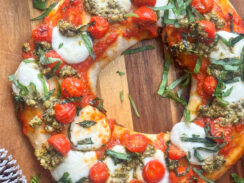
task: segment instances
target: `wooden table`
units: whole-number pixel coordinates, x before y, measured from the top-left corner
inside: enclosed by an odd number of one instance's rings
[[[105,101],[105,107],[110,118],[116,118],[118,122],[134,130],[149,133],[157,133],[163,131],[169,131],[174,123],[179,122],[182,115],[183,108],[168,99],[162,99],[156,93],[160,83],[163,67],[162,53],[160,39],[156,40],[144,41],[136,46],[151,44],[156,46],[156,50],[140,53],[136,55],[121,57],[106,67],[100,75],[98,86],[98,93]],[[14,103],[11,93],[11,86],[7,79],[10,74],[14,73],[21,60],[21,50],[22,44],[30,38],[32,28],[36,26],[40,22],[30,22],[29,19],[41,13],[33,9],[31,0],[0,0],[0,6],[1,10],[0,17],[0,79],[0,138],[0,147],[5,147],[17,160],[23,172],[29,180],[31,176],[37,173],[41,174],[42,182],[48,183],[51,179],[49,172],[45,171],[39,164],[34,155],[33,150],[27,138],[22,134],[20,125],[15,116]],[[243,178],[244,174],[243,162],[240,161],[217,182],[222,183],[227,183],[231,182],[229,176],[233,172],[239,173]],[[141,117],[137,118],[135,114],[131,108],[127,96],[130,93],[136,104]],[[243,0],[231,0],[234,6],[241,15],[244,16],[244,7]],[[179,71],[170,72],[169,82],[173,81],[179,74]],[[119,94],[122,89],[125,94],[125,101],[121,105]],[[114,73],[118,70],[126,72],[126,75],[121,77]]]

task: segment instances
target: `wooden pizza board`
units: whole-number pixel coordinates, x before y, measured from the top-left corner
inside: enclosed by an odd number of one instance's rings
[[[121,124],[131,129],[138,131],[150,133],[154,133],[170,131],[173,125],[180,120],[183,112],[183,108],[168,99],[162,99],[157,94],[157,90],[161,81],[163,66],[162,52],[160,40],[156,40],[144,41],[135,46],[153,44],[157,50],[143,52],[136,55],[124,56],[120,57],[105,68],[100,75],[98,87],[98,92],[101,98],[105,100],[105,107],[110,118],[114,118]],[[16,118],[13,98],[11,95],[11,85],[8,81],[8,76],[15,72],[21,60],[21,48],[24,42],[28,41],[31,36],[31,30],[41,22],[31,22],[30,19],[40,14],[38,10],[33,9],[31,0],[0,0],[0,87],[0,147],[5,148],[12,154],[29,180],[32,175],[41,174],[41,182],[46,183],[51,182],[51,177],[48,171],[43,170],[34,156],[34,152],[27,138],[22,134],[21,127]],[[239,162],[218,181],[218,183],[230,183],[230,173],[235,172],[244,177],[243,160]],[[244,16],[244,7],[243,0],[231,0],[234,6],[241,15]],[[130,93],[134,100],[140,114],[140,118],[137,118],[128,100],[128,93]],[[180,74],[179,70],[175,70],[173,65],[168,81],[171,82]],[[119,94],[123,89],[125,100],[121,104]],[[126,72],[126,75],[120,77],[116,72],[117,70]],[[53,1],[49,0],[49,4]]]

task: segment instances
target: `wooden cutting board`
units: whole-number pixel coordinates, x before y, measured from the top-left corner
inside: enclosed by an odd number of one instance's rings
[[[142,132],[154,133],[170,131],[172,125],[179,121],[183,112],[183,108],[168,99],[162,99],[156,93],[161,81],[163,66],[162,52],[160,40],[156,40],[144,41],[135,46],[147,45],[150,44],[155,46],[157,50],[148,51],[134,55],[120,57],[109,65],[101,72],[98,84],[98,92],[101,98],[105,100],[105,107],[110,118],[114,118],[121,124],[131,129]],[[43,170],[34,156],[34,152],[28,140],[21,132],[21,126],[16,118],[13,98],[11,95],[11,85],[8,81],[8,76],[15,72],[21,60],[21,48],[24,42],[28,41],[31,36],[31,29],[41,22],[31,22],[30,19],[40,14],[38,10],[33,9],[31,0],[0,0],[0,57],[0,117],[0,146],[5,148],[17,159],[20,166],[29,181],[32,175],[41,174],[41,182],[46,183],[51,182],[51,177],[48,171]],[[230,183],[230,173],[235,172],[244,177],[244,170],[243,166],[244,160],[240,161],[218,181],[218,183]],[[241,15],[244,16],[244,7],[243,0],[231,0],[234,6]],[[130,93],[134,100],[140,114],[140,118],[137,118],[134,112],[131,108],[128,98],[128,93]],[[172,66],[172,69],[170,73],[169,82],[173,81],[180,73],[177,67]],[[123,90],[126,98],[121,105],[119,94]],[[126,75],[120,77],[116,72],[117,70],[126,72]]]

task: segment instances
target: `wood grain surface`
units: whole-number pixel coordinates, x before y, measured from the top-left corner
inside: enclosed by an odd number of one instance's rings
[[[183,112],[183,108],[168,99],[162,99],[156,94],[161,80],[164,61],[163,60],[160,39],[154,40],[144,41],[135,46],[146,45],[150,44],[155,45],[156,50],[148,51],[134,55],[120,57],[115,61],[107,66],[100,74],[98,86],[98,92],[101,98],[105,100],[105,107],[110,118],[114,118],[121,124],[131,129],[138,131],[150,133],[157,133],[163,131],[170,131],[174,123],[179,122]],[[8,81],[8,76],[15,72],[21,60],[21,48],[24,42],[28,41],[31,36],[31,29],[41,22],[31,22],[30,19],[40,14],[38,10],[33,9],[31,0],[0,0],[0,21],[1,25],[0,30],[0,114],[0,148],[6,148],[13,156],[17,161],[29,181],[32,175],[41,174],[41,183],[47,183],[51,182],[51,175],[41,167],[36,159],[32,148],[26,137],[21,133],[21,125],[16,119],[13,99],[11,95],[11,85]],[[230,174],[235,172],[244,177],[244,167],[243,169],[244,160],[240,161],[218,181],[218,183],[230,183]],[[241,16],[244,16],[244,7],[243,0],[230,0]],[[128,96],[128,92],[132,96],[136,104],[141,118],[137,118],[129,103]],[[172,66],[168,81],[173,81],[180,73],[179,68]],[[121,104],[119,94],[120,91],[124,91],[125,101]],[[127,73],[121,77],[115,72],[119,70]]]

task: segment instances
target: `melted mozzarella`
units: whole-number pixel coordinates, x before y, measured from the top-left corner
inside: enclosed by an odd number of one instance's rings
[[[76,117],[70,128],[70,139],[76,149],[85,151],[88,150],[94,150],[98,149],[103,145],[109,141],[110,137],[110,128],[106,118],[104,114],[99,111],[95,108],[90,106],[86,106],[88,107],[83,108],[80,113],[78,117]],[[91,120],[96,122],[96,124],[88,128],[83,127],[78,124],[79,122],[83,122],[85,120]],[[79,141],[83,141],[89,138],[90,138],[92,142],[92,144],[79,144]]]
[[[222,40],[219,40],[217,44],[213,50],[210,55],[210,57],[215,59],[217,60],[227,58],[233,58],[240,59],[240,57],[242,50],[244,46],[244,39],[242,39],[233,46],[235,47],[231,47],[231,48],[225,45]],[[234,33],[232,33],[224,31],[220,31],[216,33],[228,41],[232,38],[234,38],[238,36],[238,34]]]
[[[168,0],[157,0],[155,6],[155,7],[159,7],[166,6],[168,4]],[[162,27],[162,18],[164,14],[164,11],[160,11],[159,16],[159,20],[158,18],[157,25],[161,27]]]
[[[151,157],[148,157],[143,160],[145,166],[148,162],[149,162],[153,160],[158,160],[163,164],[165,168],[165,172],[164,177],[157,183],[167,183],[171,182],[169,180],[169,173],[166,166],[164,154],[162,151],[157,149],[155,154]]]
[[[110,158],[109,156],[105,158],[104,163],[106,164],[109,171],[109,174],[112,175],[115,173],[116,169],[120,169],[122,166],[121,164],[117,164],[115,165],[112,159],[113,158]],[[122,153],[126,153],[126,151],[124,147],[120,145],[117,145],[113,147],[112,150],[116,152]],[[119,178],[114,178],[116,177],[109,176],[109,179],[108,177],[107,183],[116,182],[120,181],[119,180]]]
[[[86,60],[89,55],[89,52],[85,45],[84,41],[83,41],[81,36],[79,35],[73,37],[69,37],[63,36],[60,32],[58,27],[56,27],[53,29],[52,38],[52,48],[69,64],[77,64],[82,62]],[[64,45],[60,48],[59,48],[61,44]],[[92,45],[92,41],[90,37],[90,41]]]
[[[26,63],[22,61],[17,70],[15,73],[15,76],[18,81],[23,85],[25,86],[29,86],[31,84],[29,83],[34,83],[38,92],[43,95],[44,94],[43,85],[41,81],[38,76],[40,73],[40,71],[37,64],[33,62]],[[19,93],[19,89],[13,83],[12,88],[14,92],[14,93],[18,95]],[[46,84],[48,87],[47,83],[46,81]]]
[[[226,89],[224,90],[227,90],[231,88],[232,87],[233,87],[232,91],[230,95],[224,98],[227,101],[231,103],[236,102],[237,102],[242,99],[244,99],[244,82],[239,79],[239,81],[237,82],[226,84]]]
[[[84,177],[88,177],[89,173],[89,171],[92,165],[97,162],[96,152],[92,151],[88,152],[83,152],[73,151],[71,150],[66,157],[65,157],[63,162],[54,169],[51,173],[55,180],[57,181],[62,177],[65,172],[68,172],[72,182],[76,182],[80,180],[80,179]]]
[[[203,143],[185,142],[181,141],[181,137],[185,137],[184,136],[188,137],[192,137],[192,135],[199,135],[199,137],[204,138],[206,137],[205,132],[203,128],[193,123],[186,124],[185,122],[181,122],[176,124],[175,124],[171,132],[171,142],[187,153],[190,152],[191,155],[190,162],[193,164],[199,165],[202,164],[202,163],[198,161],[198,160],[194,155],[194,148],[201,147],[206,147]],[[201,155],[203,159],[213,156],[214,154],[210,152],[204,151],[198,151],[200,155]]]

